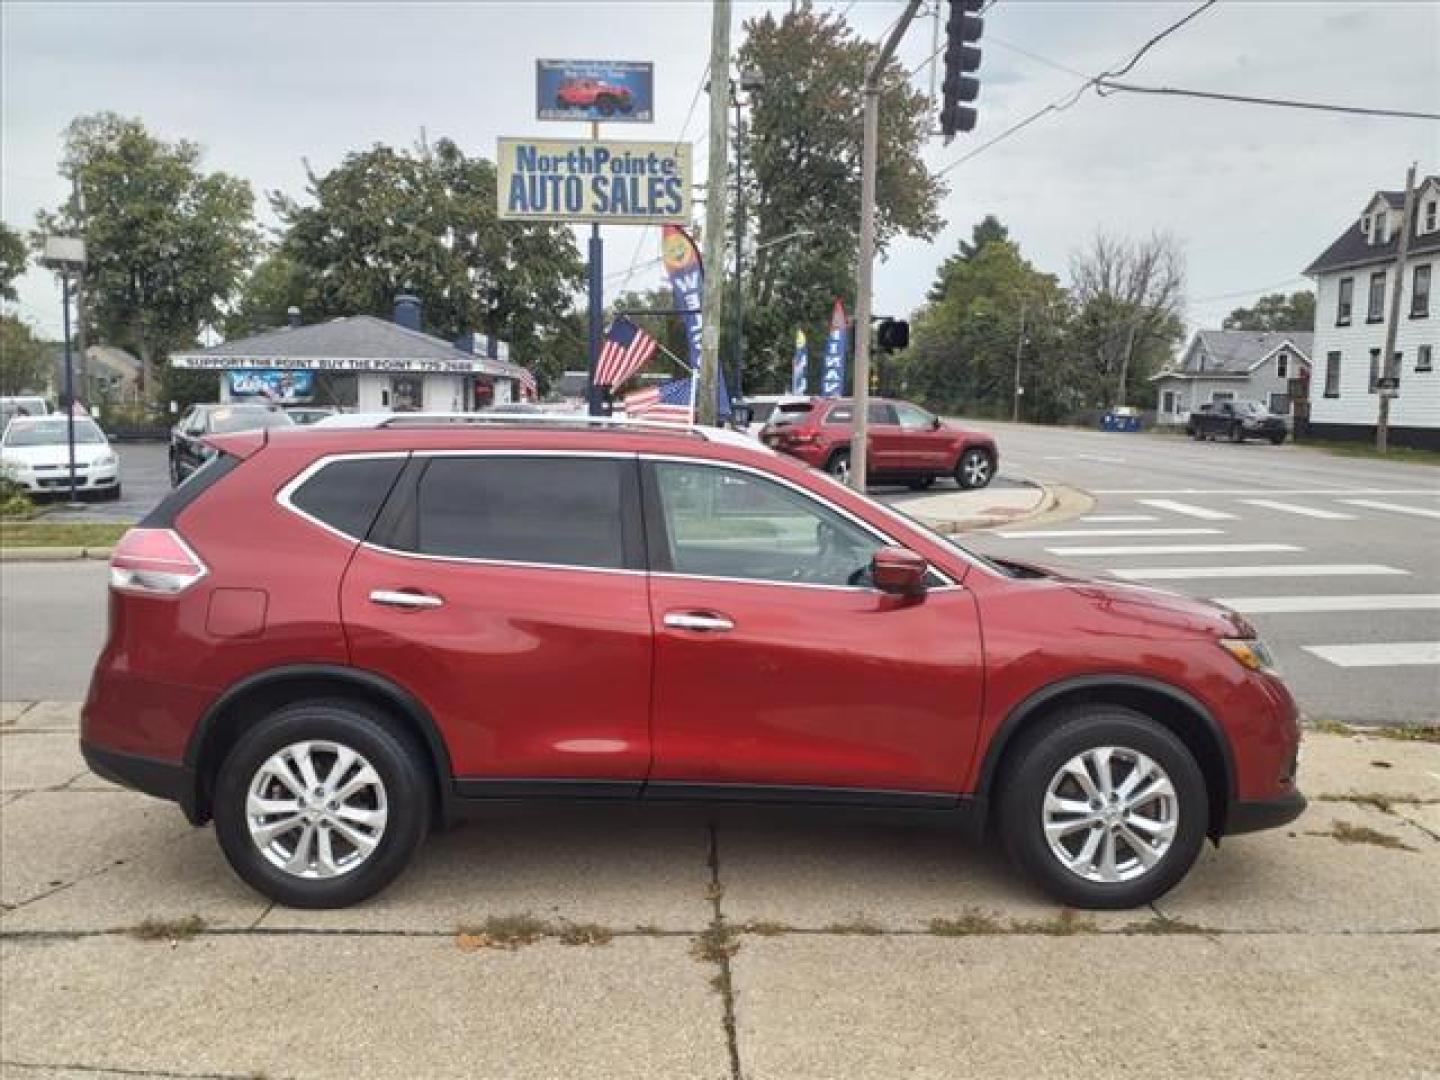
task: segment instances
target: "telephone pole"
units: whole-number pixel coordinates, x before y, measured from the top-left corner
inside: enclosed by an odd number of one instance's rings
[[[1388,431],[1391,398],[1398,392],[1399,367],[1394,356],[1400,316],[1406,259],[1408,255],[1412,215],[1414,211],[1416,166],[1413,161],[1407,172],[1406,184],[1389,315],[1380,369],[1386,382],[1379,389],[1379,407],[1376,432],[1376,449],[1382,454],[1388,452]]]
[[[731,0],[712,0],[712,32],[709,88],[710,106],[703,262],[707,270],[702,306],[701,367],[695,389],[696,423],[714,426],[717,422],[717,393],[720,337],[724,287],[727,149]]]
[[[910,0],[878,54],[867,67],[864,84],[861,203],[854,338],[855,346],[853,429],[850,458],[851,484],[858,491],[865,492],[867,477],[868,411],[870,368],[870,329],[875,233],[876,175],[877,170],[879,103],[882,73],[920,7],[920,0]]]

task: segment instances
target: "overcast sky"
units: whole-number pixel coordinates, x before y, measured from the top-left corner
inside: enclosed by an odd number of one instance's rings
[[[616,137],[693,140],[703,169],[707,103],[703,96],[685,126],[708,56],[711,5],[703,0],[423,3],[21,3],[3,0],[3,77],[3,220],[12,227],[31,228],[36,211],[66,197],[55,170],[63,127],[75,116],[103,109],[138,117],[163,138],[192,138],[206,149],[206,164],[250,179],[262,221],[271,222],[264,191],[303,192],[305,159],[323,173],[352,149],[449,135],[468,153],[492,157],[498,135],[581,135],[580,126],[534,120],[533,63],[538,56],[654,60],[657,99],[655,123],[614,127]],[[1217,325],[1226,312],[1264,292],[1304,287],[1301,271],[1349,223],[1377,187],[1398,188],[1412,159],[1424,174],[1440,169],[1440,124],[1123,95],[1098,98],[1091,91],[1065,112],[1047,116],[946,174],[945,231],[934,243],[901,242],[875,273],[878,313],[906,313],[919,303],[940,261],[985,213],[996,213],[1036,266],[1064,277],[1069,255],[1099,229],[1142,235],[1157,229],[1175,233],[1189,255],[1189,330]],[[1440,112],[1440,5],[1430,3],[1230,2],[1214,6],[1150,52],[1128,78],[1139,83]],[[1082,83],[1082,77],[1118,63],[1196,3],[999,1],[986,15],[978,128],[944,148],[937,137],[924,155],[941,168]],[[615,290],[635,263],[632,288],[658,283],[656,230],[606,229],[606,271]],[[59,336],[58,288],[47,274],[33,270],[22,280],[20,314],[48,335]],[[868,38],[877,39],[904,5],[898,0],[835,3]],[[931,24],[917,23],[900,49],[911,69],[931,53]],[[738,3],[734,43],[746,18],[789,3]]]

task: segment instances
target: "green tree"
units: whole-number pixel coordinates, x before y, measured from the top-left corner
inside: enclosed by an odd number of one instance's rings
[[[747,242],[745,272],[745,375],[747,388],[773,391],[787,385],[795,329],[804,329],[810,342],[821,342],[835,297],[852,310],[859,221],[863,71],[876,46],[860,39],[842,17],[802,0],[781,17],[769,12],[747,21],[737,59],[740,67],[763,75],[765,87],[754,94],[744,145]],[[931,239],[944,226],[937,209],[945,187],[926,167],[920,155],[934,118],[930,100],[912,87],[901,65],[892,59],[882,78],[875,243],[880,254],[900,235]],[[728,366],[733,319],[727,314],[723,329],[726,340],[722,354]]]
[[[911,345],[899,359],[899,390],[938,409],[987,416],[1009,416],[1014,405],[1016,346],[1021,347],[1023,399],[1022,415],[1028,419],[1050,421],[1060,419],[1077,404],[1070,385],[1065,339],[1069,309],[1067,296],[1054,276],[1037,270],[1022,256],[1017,245],[983,224],[976,229],[976,243],[960,245],[960,252],[942,263],[928,303],[915,315]],[[991,234],[980,241],[982,228]]]
[[[970,241],[961,240],[956,253],[947,258],[937,273],[937,279],[927,294],[927,300],[933,302],[942,298],[949,280],[966,263],[972,261],[986,244],[995,241],[1005,242],[1009,239],[1008,229],[992,214],[988,214],[973,227]]]
[[[146,392],[153,394],[155,366],[169,350],[193,343],[205,327],[218,324],[255,252],[259,236],[252,218],[253,198],[248,182],[221,172],[204,172],[200,146],[185,140],[166,142],[148,132],[141,121],[106,112],[75,119],[66,130],[60,171],[77,186],[79,199],[38,215],[38,232],[82,234],[87,243],[87,262],[83,272],[88,338],[126,347],[142,359]]]
[[[238,301],[221,322],[221,331],[228,338],[244,337],[261,331],[286,325],[290,306],[299,307],[304,319],[307,299],[313,303],[314,294],[307,286],[307,276],[296,262],[280,251],[272,250],[252,268],[242,284]]]
[[[1252,307],[1235,308],[1223,321],[1223,328],[1229,330],[1270,331],[1313,331],[1315,324],[1315,293],[1310,290],[1300,290],[1287,296],[1281,292],[1262,296]]]
[[[276,258],[283,260],[252,279],[255,289],[241,305],[270,315],[294,302],[307,320],[357,314],[391,317],[395,295],[409,291],[422,300],[423,329],[449,339],[478,330],[510,342],[515,360],[526,364],[542,341],[561,332],[585,272],[571,233],[565,226],[501,221],[496,216],[495,168],[489,160],[467,157],[453,141],[446,139],[412,153],[381,145],[350,154],[326,176],[309,175],[307,204],[281,194],[271,195],[272,205],[285,227]]]
[[[0,222],[0,299],[13,301],[18,298],[13,282],[26,270],[27,254],[24,238]]]
[[[30,327],[16,316],[0,314],[0,395],[11,395],[27,392],[43,391],[46,386],[52,352],[50,347],[36,337]]]

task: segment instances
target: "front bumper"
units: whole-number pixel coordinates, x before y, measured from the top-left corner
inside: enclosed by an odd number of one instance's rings
[[[1307,800],[1300,792],[1293,790],[1278,798],[1264,801],[1237,801],[1231,804],[1226,818],[1225,835],[1237,835],[1281,827],[1295,821],[1307,807]]]
[[[197,789],[194,772],[182,762],[173,762],[105,749],[81,739],[81,752],[89,768],[102,778],[148,795],[178,803],[191,824],[202,824],[197,805]]]
[[[70,485],[68,468],[38,470],[8,469],[9,477],[29,494],[62,493],[68,491]],[[81,491],[93,491],[113,489],[119,481],[118,466],[98,467],[77,466],[75,473],[75,488]]]

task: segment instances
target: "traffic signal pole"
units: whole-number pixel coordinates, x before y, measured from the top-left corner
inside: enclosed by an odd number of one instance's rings
[[[855,344],[853,429],[850,458],[850,482],[857,491],[864,492],[867,480],[868,412],[870,369],[870,325],[872,305],[872,284],[875,238],[875,214],[880,84],[884,70],[920,7],[921,0],[909,0],[905,10],[867,70],[864,85],[861,202],[854,338]]]

